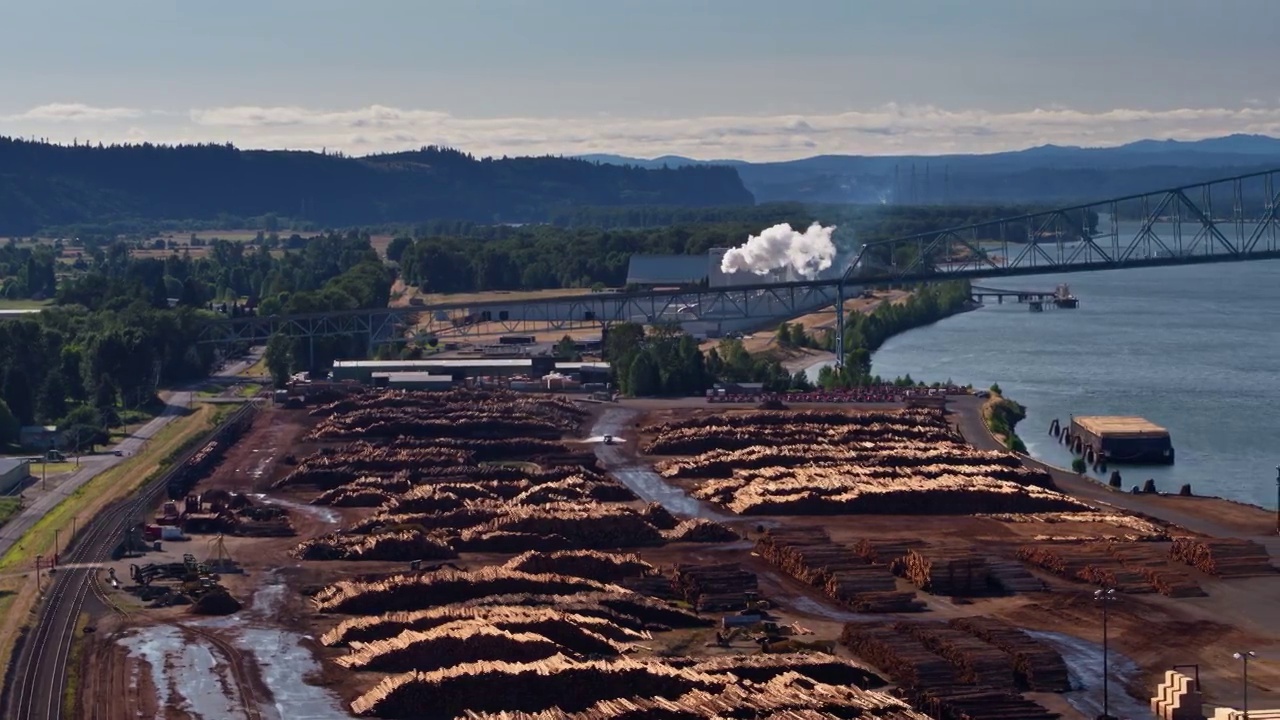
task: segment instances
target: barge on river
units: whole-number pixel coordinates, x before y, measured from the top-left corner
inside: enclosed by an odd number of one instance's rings
[[[1072,418],[1067,442],[1073,451],[1084,456],[1087,462],[1098,463],[1147,464],[1172,464],[1175,458],[1169,431],[1141,417],[1121,416],[1083,416]]]

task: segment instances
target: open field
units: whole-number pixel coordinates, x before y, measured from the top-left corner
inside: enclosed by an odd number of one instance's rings
[[[1136,716],[1157,674],[1173,663],[1198,662],[1210,702],[1230,702],[1238,689],[1235,666],[1219,658],[1246,641],[1261,652],[1280,645],[1275,629],[1248,625],[1268,612],[1255,597],[1277,587],[1275,573],[1228,578],[1171,556],[1176,537],[1201,538],[1197,532],[1061,492],[1049,474],[997,449],[976,449],[954,431],[959,417],[890,406],[793,408],[789,411],[716,410],[697,400],[578,404],[552,397],[454,391],[403,395],[372,393],[313,410],[269,410],[197,480],[193,492],[242,509],[237,516],[204,514],[190,541],[111,564],[122,580],[130,567],[226,553],[245,570],[219,579],[237,601],[234,621],[197,623],[184,606],[153,607],[125,589],[102,589],[129,617],[100,612],[83,652],[81,704],[103,718],[154,716],[160,700],[222,703],[225,717],[252,717],[234,709],[275,699],[324,718],[353,710],[393,718],[425,703],[450,716],[549,709],[596,712],[610,703],[674,702],[699,718],[714,702],[773,711],[824,698],[822,707],[838,715],[856,707],[882,706],[882,717],[924,718],[905,705],[981,691],[987,711],[1025,719],[1098,715],[1099,614],[1091,591],[1105,581],[1123,590],[1112,609],[1113,709]],[[768,601],[769,627],[745,618],[740,628],[719,630],[712,623],[746,615],[751,592]],[[1260,703],[1280,684],[1280,669],[1260,660],[1250,673]],[[534,669],[544,674],[534,684],[519,679]]]
[[[509,301],[534,300],[544,298],[590,294],[594,292],[589,288],[574,288],[520,291],[491,291],[471,293],[423,293],[418,288],[407,286],[398,280],[392,289],[391,307],[409,307],[415,298],[423,304]]]
[[[52,301],[41,301],[22,299],[16,300],[4,299],[0,299],[0,311],[7,310],[18,310],[41,309],[52,306]]]

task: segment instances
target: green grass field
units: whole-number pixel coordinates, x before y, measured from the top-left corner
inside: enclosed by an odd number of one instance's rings
[[[40,309],[52,306],[52,301],[40,301],[24,299],[13,300],[5,299],[0,299],[0,310],[17,310]]]

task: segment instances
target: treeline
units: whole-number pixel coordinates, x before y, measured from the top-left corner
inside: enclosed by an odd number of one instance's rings
[[[418,239],[397,238],[388,249],[388,258],[400,263],[401,277],[408,284],[430,292],[473,292],[495,290],[523,290],[600,285],[620,288],[626,281],[628,264],[632,254],[704,255],[714,247],[736,247],[768,226],[785,222],[802,229],[815,221],[838,226],[832,240],[850,252],[860,244],[1022,214],[1027,208],[997,207],[806,207],[792,203],[733,210],[688,210],[688,217],[698,218],[703,213],[723,219],[711,222],[693,222],[649,228],[580,227],[567,229],[548,225],[513,227],[460,223],[434,223],[417,226]],[[683,211],[661,216],[666,220],[686,217]],[[900,263],[910,259],[904,256],[893,259]]]
[[[635,397],[680,397],[701,395],[717,382],[761,382],[767,391],[782,391],[790,388],[809,389],[802,373],[793,378],[778,361],[753,356],[745,350],[740,340],[726,338],[704,354],[694,338],[673,325],[646,327],[628,322],[610,327],[604,342],[604,357],[610,362],[614,386],[623,394]]]
[[[42,299],[52,297],[56,291],[57,286],[56,271],[57,264],[56,251],[50,246],[21,247],[11,238],[0,250],[0,298],[12,300],[35,298]]]
[[[927,285],[916,288],[904,303],[883,303],[870,313],[851,312],[846,318],[845,331],[845,362],[842,368],[824,367],[819,374],[818,384],[825,389],[846,388],[880,383],[881,379],[872,375],[872,355],[889,338],[912,329],[924,326],[971,308],[971,289],[968,281],[952,281],[944,283]]]
[[[301,252],[276,255],[234,243],[216,244],[205,257],[134,258],[122,242],[87,252],[85,271],[58,287],[55,306],[34,316],[0,322],[0,417],[12,417],[12,422],[0,421],[0,444],[13,442],[12,425],[55,424],[65,429],[70,444],[85,447],[107,441],[106,428],[119,424],[122,412],[152,404],[158,387],[206,377],[216,359],[213,346],[198,344],[201,330],[216,315],[205,309],[217,301],[239,302],[228,310],[256,305],[261,312],[316,312],[386,306],[393,278],[389,269],[379,261],[367,237],[354,234],[313,237]],[[344,354],[363,339],[338,337],[316,339],[323,352]]]
[[[330,227],[416,222],[434,217],[485,222],[543,222],[580,206],[662,205],[677,206],[751,205],[754,200],[732,168],[711,166],[648,170],[556,157],[478,158],[449,148],[425,147],[417,151],[356,158],[313,152],[240,150],[230,145],[159,145],[67,146],[0,137],[0,235],[30,234],[41,228],[78,224],[191,219],[205,221],[228,217],[285,216]]]

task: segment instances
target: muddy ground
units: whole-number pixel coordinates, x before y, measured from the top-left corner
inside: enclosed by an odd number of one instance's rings
[[[307,506],[314,493],[305,491],[270,492],[270,485],[292,469],[285,456],[305,457],[319,446],[301,441],[313,421],[305,411],[272,409],[259,414],[252,429],[198,488],[260,494],[289,508],[296,538],[225,538],[225,551],[245,568],[243,575],[225,575],[223,582],[246,608],[226,618],[198,618],[182,608],[146,609],[136,598],[111,588],[102,572],[102,597],[93,608],[95,632],[88,634],[81,669],[81,704],[85,716],[97,718],[231,718],[346,717],[345,704],[381,678],[379,674],[353,673],[316,659],[342,650],[321,649],[314,639],[337,622],[314,613],[301,590],[347,575],[403,569],[403,563],[300,562],[287,554],[299,541],[328,532],[373,510]],[[816,591],[784,575],[750,551],[759,527],[820,522],[837,539],[912,537],[935,543],[1012,546],[1045,528],[970,517],[735,517],[690,498],[683,489],[666,484],[651,471],[653,459],[639,453],[638,425],[709,411],[704,400],[674,402],[645,401],[589,405],[593,415],[584,435],[614,434],[627,442],[612,446],[596,445],[598,455],[613,474],[644,497],[651,495],[676,513],[724,519],[748,539],[722,546],[679,544],[639,551],[643,559],[661,567],[680,562],[739,561],[758,574],[763,595],[778,606],[781,624],[795,623],[812,641],[836,639],[844,621],[866,617],[840,609]],[[1231,704],[1239,693],[1238,667],[1230,653],[1245,647],[1264,654],[1280,650],[1280,624],[1266,625],[1266,607],[1280,607],[1280,578],[1221,581],[1190,571],[1211,596],[1174,600],[1156,595],[1124,596],[1110,606],[1113,708],[1141,710],[1165,670],[1179,664],[1198,663],[1207,701]],[[921,620],[990,614],[1045,634],[1071,659],[1080,691],[1036,699],[1070,719],[1100,712],[1101,609],[1092,598],[1092,588],[1036,572],[1053,588],[1049,594],[957,601],[919,593],[931,611],[917,615]],[[119,578],[128,579],[130,563],[170,561],[190,552],[202,560],[215,552],[208,536],[197,536],[188,543],[165,543],[162,552],[113,564]],[[1250,666],[1252,705],[1280,705],[1280,664],[1262,660]],[[665,634],[655,638],[648,651],[701,653],[713,630]],[[464,555],[459,566],[478,566],[509,557]],[[1233,520],[1251,528],[1257,515],[1232,504]],[[1199,505],[1214,513],[1221,506]],[[915,589],[899,579],[901,590]]]

